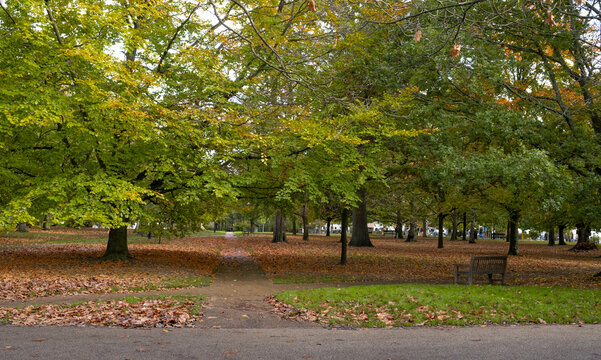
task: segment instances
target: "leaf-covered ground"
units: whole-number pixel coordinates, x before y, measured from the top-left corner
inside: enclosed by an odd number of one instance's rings
[[[315,236],[304,242],[299,236],[290,236],[288,243],[271,244],[268,236],[250,236],[243,239],[244,245],[261,266],[274,281],[281,282],[373,281],[444,283],[451,283],[453,279],[454,264],[469,263],[471,255],[505,255],[508,250],[508,243],[501,241],[479,241],[476,245],[461,241],[445,241],[444,249],[437,249],[436,239],[429,238],[410,243],[390,238],[372,238],[374,248],[349,248],[347,266],[339,266],[340,248],[339,238]],[[555,285],[577,287],[601,287],[601,279],[591,276],[601,270],[601,250],[576,253],[568,251],[572,246],[558,246],[550,247],[542,243],[520,243],[519,248],[521,255],[509,258],[507,281],[508,285]],[[476,280],[485,284],[488,279],[484,276]]]
[[[0,321],[14,325],[44,325],[77,326],[93,325],[100,326],[118,326],[126,328],[135,327],[192,327],[201,317],[201,298],[190,296],[181,296],[175,297],[168,296],[153,298],[138,298],[132,297],[119,300],[113,300],[102,302],[91,301],[69,305],[53,305],[29,306],[22,308],[6,308],[0,307]]]
[[[19,247],[7,248],[0,248],[0,301],[56,295],[83,294],[98,294],[112,292],[126,292],[206,285],[212,272],[217,265],[222,238],[195,238],[175,239],[163,244],[131,244],[129,247],[134,259],[126,262],[107,262],[99,260],[106,247],[107,231],[59,229],[49,232],[24,234],[17,237],[0,237],[0,246],[18,243]],[[104,243],[92,244],[47,244],[48,239],[64,239],[76,241],[73,234],[77,236],[104,238]]]
[[[551,323],[599,323],[601,319],[601,289],[576,289],[567,287],[475,286],[408,284],[400,285],[380,285],[288,291],[278,294],[270,300],[283,316],[295,319],[334,325],[370,327],[400,326],[449,325],[470,325],[532,323],[542,324]]]

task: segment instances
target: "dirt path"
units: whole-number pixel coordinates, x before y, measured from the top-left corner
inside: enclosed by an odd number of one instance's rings
[[[214,275],[214,281],[204,292],[207,296],[208,303],[204,311],[204,316],[200,326],[214,328],[266,328],[289,327],[305,327],[313,325],[281,319],[273,311],[273,307],[265,301],[265,297],[282,290],[282,286],[275,286],[265,275],[264,271],[250,256],[247,251],[239,247],[238,240],[233,233],[226,233],[227,247],[222,253],[219,265]]]

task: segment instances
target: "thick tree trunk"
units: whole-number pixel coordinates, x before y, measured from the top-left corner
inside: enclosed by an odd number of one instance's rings
[[[506,242],[509,242],[510,240],[509,234],[511,230],[510,228],[511,224],[508,220],[507,226],[506,237]]]
[[[364,189],[362,189],[359,194],[361,199],[361,201],[358,206],[353,212],[353,219],[352,236],[350,241],[349,246],[364,247],[374,247],[370,240],[367,222],[367,214],[366,193]]]
[[[416,235],[417,221],[415,217],[413,217],[410,223],[410,224],[406,240],[404,241],[407,242],[416,242],[417,240]]]
[[[463,214],[463,227],[462,240],[465,241],[467,240],[467,230],[466,232],[467,224],[467,214],[465,211]]]
[[[428,236],[427,223],[427,219],[424,217],[422,220],[422,237],[427,238]]]
[[[518,222],[520,218],[520,211],[510,211],[509,216],[509,228],[510,230],[508,235],[510,244],[509,248],[508,255],[512,255],[515,256],[519,255],[518,248],[518,241],[517,234]]]
[[[286,222],[285,218],[278,209],[277,211],[276,209],[274,226],[273,233],[272,243],[284,242],[288,241],[286,239]]]
[[[102,258],[106,260],[110,260],[114,261],[119,260],[124,260],[132,258],[128,250],[127,226],[116,228],[111,228],[109,231],[109,236],[107,246],[105,253]]]
[[[214,224],[213,228],[214,234],[217,230],[217,220],[214,220]]]
[[[590,226],[583,223],[576,224],[577,230],[577,235],[578,237],[576,245],[569,250],[574,251],[588,251],[597,249],[597,245],[590,241],[590,235],[591,231]]]
[[[452,231],[450,239],[452,241],[456,241],[458,238],[457,233],[458,229],[457,222],[457,211],[458,210],[454,209],[452,211],[452,218],[451,216],[452,222]]]
[[[17,228],[17,232],[28,232],[27,225],[27,223],[18,223]]]
[[[396,215],[395,237],[397,239],[403,239],[403,226],[401,212],[400,210],[397,210]]]
[[[303,238],[301,238],[305,241],[308,241],[309,239],[309,228],[308,215],[307,206],[305,205],[303,205],[302,222],[303,220]]]
[[[446,215],[442,213],[439,213],[438,216],[438,248],[443,248],[444,246],[443,234],[444,228],[444,219]]]
[[[565,239],[565,225],[562,224],[558,226],[558,230],[559,236],[558,245],[567,245]]]
[[[329,216],[326,220],[327,224],[326,229],[326,237],[330,237],[330,230],[332,218],[330,217]]]
[[[292,233],[293,235],[297,235],[298,230],[297,229],[296,219],[294,215],[293,214],[292,221]]]
[[[348,209],[344,207],[342,210],[341,215],[342,218],[341,223],[341,257],[340,264],[344,266],[347,262],[347,249],[348,243],[347,239],[348,217]]]
[[[476,243],[476,239],[477,235],[475,229],[475,213],[472,209],[471,213],[470,230],[470,234],[469,243]]]
[[[254,217],[251,217],[250,220],[250,227],[249,231],[250,233],[254,233],[255,231],[255,221]]]
[[[590,231],[589,227],[584,225],[585,224],[579,223],[581,224],[577,224],[577,244],[581,244],[588,243],[591,241],[589,239]]]
[[[553,226],[551,226],[549,230],[548,237],[548,246],[554,246],[555,244],[555,227]]]

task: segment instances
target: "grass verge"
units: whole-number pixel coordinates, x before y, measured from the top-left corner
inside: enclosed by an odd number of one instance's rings
[[[435,325],[457,325],[535,323],[597,323],[601,321],[601,289],[578,289],[562,287],[521,287],[404,284],[397,285],[356,286],[345,288],[327,288],[297,291],[288,291],[276,295],[277,306],[290,317],[334,325],[358,327],[378,327]]]
[[[208,276],[196,276],[198,277],[178,278],[172,278],[163,280],[158,283],[153,283],[151,282],[138,286],[131,287],[126,290],[137,292],[148,291],[162,289],[174,289],[194,287],[198,287],[209,286],[212,280],[212,278]],[[112,290],[111,292],[119,292],[119,289]]]
[[[366,279],[360,276],[355,276],[340,274],[319,274],[305,273],[307,274],[299,273],[295,274],[278,274],[273,276],[272,280],[274,284],[291,284],[314,283],[348,282],[363,281]]]

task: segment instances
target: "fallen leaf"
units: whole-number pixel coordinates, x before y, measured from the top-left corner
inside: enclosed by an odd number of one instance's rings
[[[223,353],[223,358],[228,358],[240,352],[238,351],[240,350],[229,350],[231,351],[227,351]]]

